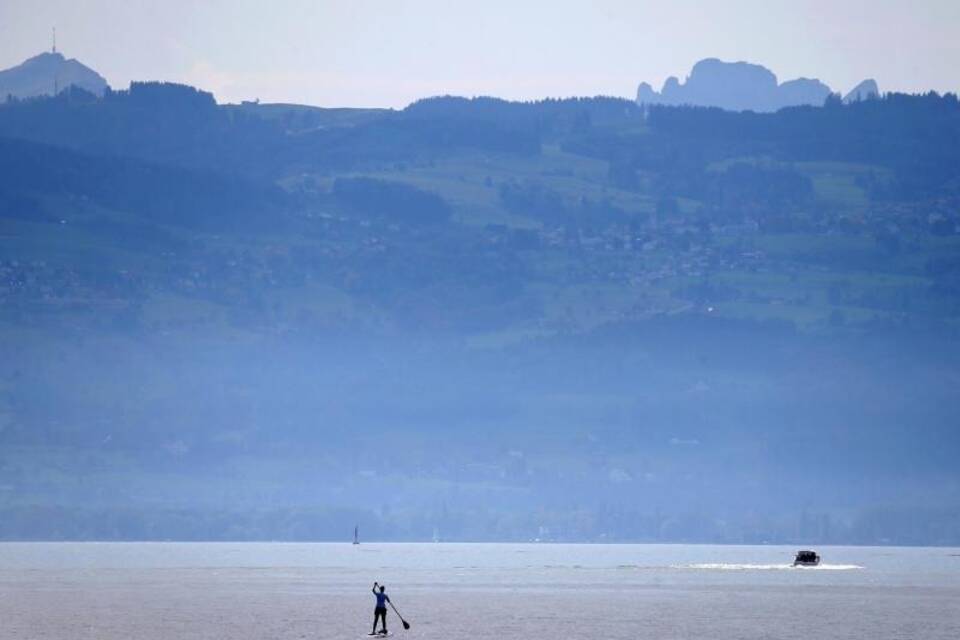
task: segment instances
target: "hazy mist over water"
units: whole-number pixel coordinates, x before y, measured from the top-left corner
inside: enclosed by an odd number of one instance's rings
[[[121,539],[234,539],[347,540],[357,524],[364,539],[423,540],[596,540],[767,542],[948,542],[953,534],[957,397],[937,373],[937,361],[915,367],[907,380],[898,364],[912,348],[902,342],[839,346],[776,329],[678,329],[648,324],[640,343],[612,337],[558,346],[545,341],[497,352],[465,350],[456,340],[343,338],[334,344],[287,336],[247,345],[248,339],[203,341],[191,336],[126,337],[79,346],[20,345],[13,376],[18,415],[57,434],[7,428],[6,474],[21,490],[7,494],[9,514],[0,528],[9,537]],[[56,360],[36,359],[39,348]]]

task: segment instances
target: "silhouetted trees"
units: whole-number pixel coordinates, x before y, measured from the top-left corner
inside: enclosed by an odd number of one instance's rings
[[[386,220],[405,223],[422,224],[435,224],[447,220],[451,213],[450,207],[441,197],[406,184],[370,178],[338,178],[334,183],[332,193],[334,198],[339,202],[362,213]]]

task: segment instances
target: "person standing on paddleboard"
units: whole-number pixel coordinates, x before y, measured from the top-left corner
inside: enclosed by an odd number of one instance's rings
[[[386,636],[387,632],[386,618],[387,610],[386,606],[390,601],[389,597],[385,594],[385,586],[380,585],[375,581],[372,592],[376,598],[376,603],[374,620],[372,633],[368,635],[377,635],[377,624],[378,620],[382,620],[382,629],[381,634]]]

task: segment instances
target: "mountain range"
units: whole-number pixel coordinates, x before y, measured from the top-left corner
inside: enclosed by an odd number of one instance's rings
[[[696,62],[684,83],[674,76],[668,77],[659,93],[646,81],[639,84],[635,101],[641,105],[683,105],[717,107],[733,111],[772,112],[784,107],[806,105],[820,106],[834,91],[819,79],[799,78],[780,83],[773,72],[761,65],[744,62],[725,62],[713,57]],[[75,59],[68,59],[56,51],[37,55],[12,68],[0,71],[0,100],[7,97],[24,98],[49,95],[72,85],[99,96],[108,88],[107,82],[99,73]],[[880,92],[876,80],[868,79],[861,82],[844,96],[844,103],[879,96]]]
[[[655,91],[650,84],[643,82],[639,85],[636,100],[641,105],[679,105],[714,107],[735,111],[773,112],[785,107],[806,105],[821,106],[833,92],[829,86],[817,79],[799,78],[779,83],[776,75],[764,66],[745,62],[725,62],[715,58],[708,58],[695,63],[685,82],[681,83],[677,77],[671,76],[665,82],[660,92]],[[864,80],[843,98],[847,102],[879,95],[879,90],[874,80]]]

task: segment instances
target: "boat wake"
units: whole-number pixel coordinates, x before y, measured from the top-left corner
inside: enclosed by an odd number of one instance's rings
[[[821,564],[817,566],[795,566],[791,564],[755,564],[733,563],[702,563],[696,564],[677,565],[673,568],[680,569],[737,571],[755,571],[759,570],[772,571],[788,570],[793,571],[843,571],[863,569],[861,565],[847,564]]]

